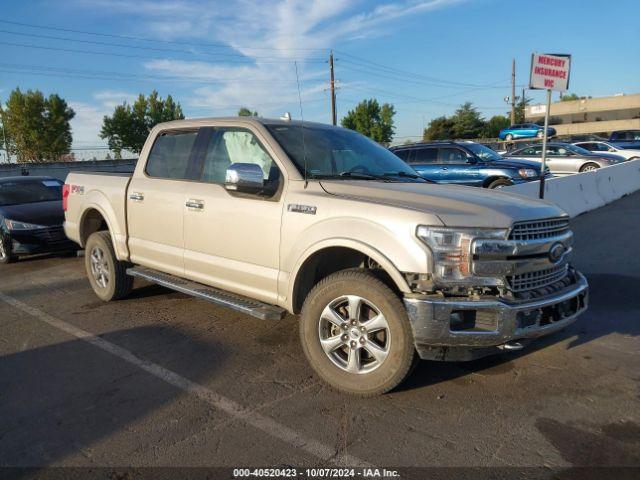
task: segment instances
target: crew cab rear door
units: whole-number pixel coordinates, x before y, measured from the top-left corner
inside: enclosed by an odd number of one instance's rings
[[[279,269],[279,253],[281,221],[283,208],[282,192],[284,181],[280,170],[258,133],[243,127],[209,127],[201,129],[198,143],[202,148],[199,156],[200,172],[197,181],[190,184],[183,199],[184,211],[185,278],[271,303],[277,302],[277,281]],[[263,172],[265,190],[259,193],[243,193],[227,190],[224,185],[227,167],[240,163],[258,164]]]
[[[130,259],[133,263],[156,269],[168,273],[180,276],[184,275],[184,239],[183,234],[185,194],[190,184],[190,159],[197,135],[197,129],[162,132],[156,137],[143,170],[137,170],[131,180],[127,193],[127,203]]]

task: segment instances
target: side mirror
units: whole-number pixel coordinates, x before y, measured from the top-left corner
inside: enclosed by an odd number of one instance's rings
[[[477,159],[475,157],[471,156],[467,156],[466,162],[469,164],[473,164],[472,165],[477,163]]]
[[[260,191],[264,188],[264,180],[262,168],[258,164],[244,163],[234,163],[228,167],[226,171],[225,186],[227,190],[235,191],[243,193],[256,193]]]

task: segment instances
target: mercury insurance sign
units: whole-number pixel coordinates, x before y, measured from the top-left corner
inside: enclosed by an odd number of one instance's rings
[[[534,53],[532,57],[530,79],[530,89],[546,89],[563,92],[568,90],[571,59],[571,55],[560,55],[542,54]]]

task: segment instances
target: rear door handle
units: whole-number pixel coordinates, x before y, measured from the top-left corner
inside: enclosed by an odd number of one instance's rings
[[[144,199],[144,194],[137,192],[132,192],[129,196],[130,199],[136,201],[143,201]]]
[[[203,210],[204,208],[204,203],[201,201],[197,200],[193,200],[189,199],[185,204],[186,207],[192,209]]]

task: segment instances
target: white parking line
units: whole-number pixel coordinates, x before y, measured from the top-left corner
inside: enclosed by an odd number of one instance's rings
[[[245,408],[239,404],[201,385],[191,381],[161,366],[138,357],[130,351],[125,349],[52,316],[15,298],[0,292],[0,300],[57,329],[86,342],[134,365],[171,385],[195,396],[215,408],[224,412],[228,415],[292,446],[300,449],[324,461],[339,465],[350,466],[368,466],[368,463],[356,457],[337,452],[335,448],[300,434],[292,429],[270,418]]]

